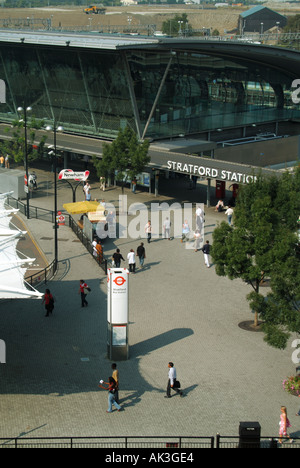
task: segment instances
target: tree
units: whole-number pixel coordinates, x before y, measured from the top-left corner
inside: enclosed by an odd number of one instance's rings
[[[127,126],[124,130],[120,130],[117,138],[110,144],[104,144],[103,149],[103,156],[101,160],[93,156],[93,162],[97,172],[98,177],[103,177],[107,178],[116,175],[116,179],[122,182],[122,191],[124,191],[124,187],[128,179],[132,180],[140,173],[144,170],[146,165],[151,161],[148,152],[150,142],[147,140],[141,143],[132,129]]]
[[[300,14],[297,14],[290,17],[288,17],[288,20],[286,25],[283,29],[283,33],[298,33],[300,30]],[[292,36],[287,38],[281,39],[279,40],[279,44],[285,47],[292,47],[296,49],[299,49],[299,40],[295,37],[294,39]]]
[[[230,226],[223,222],[213,233],[213,243],[212,256],[216,266],[216,274],[233,279],[240,278],[249,284],[253,290],[247,297],[251,307],[255,312],[254,326],[258,326],[258,317],[264,320],[263,328],[266,334],[266,341],[273,346],[282,347],[287,340],[289,331],[300,331],[299,322],[299,281],[295,285],[295,281],[299,276],[299,258],[296,253],[296,241],[297,222],[300,211],[300,166],[293,174],[286,172],[281,177],[277,176],[268,178],[260,176],[255,182],[241,187],[236,204],[234,219],[234,226]],[[267,297],[260,293],[260,284],[267,279],[270,280],[271,291]],[[285,279],[282,278],[282,271],[285,271]]]
[[[277,197],[274,202],[275,208],[279,213],[281,221],[281,228],[279,231],[276,244],[276,253],[275,260],[272,266],[270,278],[270,284],[271,290],[264,299],[260,294],[257,303],[255,306],[260,313],[260,317],[264,320],[263,329],[265,333],[265,341],[272,346],[281,349],[285,348],[291,333],[300,333],[300,242],[299,233],[297,233],[297,224],[299,223],[300,203],[300,165],[293,175],[285,173],[279,182]]]
[[[180,33],[185,35],[188,34],[190,35],[192,28],[188,23],[187,13],[184,13],[180,15],[176,14],[174,18],[163,22],[162,28],[162,32],[165,34],[172,36],[179,35]]]
[[[24,120],[17,120],[12,123],[12,128],[6,128],[5,132],[11,135],[11,139],[2,141],[0,144],[0,151],[4,154],[8,154],[11,159],[18,163],[24,162],[25,154],[25,143]],[[33,144],[35,143],[36,130],[40,129],[44,126],[44,122],[33,118],[27,120],[27,147],[28,161],[36,159],[42,154],[47,137],[43,135],[38,145]]]

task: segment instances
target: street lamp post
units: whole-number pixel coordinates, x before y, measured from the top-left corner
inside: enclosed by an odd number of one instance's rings
[[[54,139],[54,151],[50,151],[48,155],[52,155],[53,162],[54,180],[54,249],[55,271],[57,267],[58,257],[58,234],[57,229],[58,231],[57,214],[57,147],[56,138],[57,132],[62,132],[64,127],[57,125],[55,121],[53,127],[49,125],[46,128],[47,131],[53,131]]]
[[[25,142],[25,167],[27,183],[26,188],[26,215],[28,220],[30,218],[29,205],[29,187],[28,182],[29,184],[28,177],[29,179],[28,168],[28,157],[27,136],[27,112],[31,112],[33,108],[29,107],[25,107],[24,105],[24,108],[20,107],[17,108],[18,113],[23,113],[24,118],[24,122]]]
[[[183,22],[181,19],[179,22],[178,20],[179,28],[179,35],[182,35],[182,26]]]

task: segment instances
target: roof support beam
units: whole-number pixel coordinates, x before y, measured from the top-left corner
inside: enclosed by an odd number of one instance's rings
[[[149,125],[154,113],[159,99],[164,85],[172,63],[173,57],[174,56],[171,56],[168,63],[162,79],[160,85],[155,99],[150,113],[143,132],[142,139],[144,139],[148,129]]]
[[[136,98],[134,91],[133,83],[129,65],[127,58],[126,52],[121,52],[121,56],[123,61],[126,74],[127,81],[129,89],[130,96],[131,102],[133,109],[134,117],[136,125],[136,128],[139,140],[141,140],[142,136],[141,134],[142,130],[141,127],[141,123],[138,108]]]

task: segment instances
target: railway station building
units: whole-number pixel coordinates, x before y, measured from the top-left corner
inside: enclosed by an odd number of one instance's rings
[[[215,180],[223,174],[225,181],[231,182],[229,174],[238,174],[237,183],[244,183],[255,167],[265,171],[293,163],[299,159],[300,111],[296,80],[300,80],[300,52],[277,47],[238,41],[218,41],[211,39],[150,37],[94,34],[10,31],[0,32],[0,78],[6,85],[5,99],[0,102],[0,136],[5,137],[4,126],[18,118],[18,107],[31,106],[34,117],[44,120],[46,125],[55,122],[64,127],[64,134],[57,140],[58,148],[68,153],[101,157],[102,142],[111,141],[117,136],[119,129],[129,125],[141,139],[150,139],[151,169],[165,173],[174,172]]]

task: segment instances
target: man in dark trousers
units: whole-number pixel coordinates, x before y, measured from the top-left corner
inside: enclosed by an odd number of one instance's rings
[[[208,240],[207,240],[205,245],[202,248],[202,249],[204,256],[204,260],[207,267],[210,268],[210,256],[209,258],[210,250],[210,245]]]
[[[166,398],[171,398],[171,388],[176,392],[182,397],[183,396],[183,392],[180,389],[180,385],[179,381],[175,380],[177,379],[176,369],[174,366],[173,362],[169,362],[168,365],[169,371],[168,375],[169,379],[168,378],[167,393],[165,397]]]
[[[143,241],[137,249],[137,255],[139,258],[139,260],[141,268],[143,268],[144,264],[144,259],[146,258],[145,247],[144,249],[144,244]]]
[[[115,263],[115,267],[118,268],[120,268],[121,262],[121,260],[125,261],[121,253],[120,254],[120,249],[117,249],[115,253],[114,253],[112,257]]]

